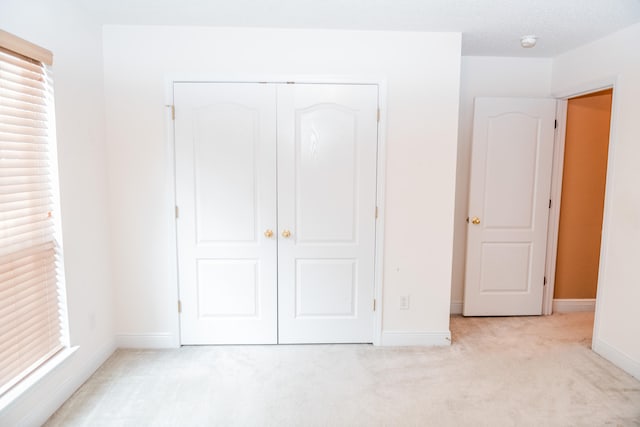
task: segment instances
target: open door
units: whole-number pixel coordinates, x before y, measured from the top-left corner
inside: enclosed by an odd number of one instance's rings
[[[550,99],[495,98],[476,98],[472,150],[465,289],[463,315],[468,316],[520,315],[541,315],[542,304],[553,150],[556,100]]]

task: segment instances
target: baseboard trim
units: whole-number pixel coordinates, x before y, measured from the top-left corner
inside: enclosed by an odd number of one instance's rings
[[[582,312],[594,312],[596,300],[594,299],[554,299],[552,311],[555,313]]]
[[[453,315],[461,315],[463,311],[463,301],[452,301],[450,305],[450,314]]]
[[[171,348],[175,348],[179,346],[171,333],[150,333],[146,334],[116,334],[116,344],[118,348],[154,349]]]
[[[593,351],[628,373],[636,378],[640,380],[640,361],[634,360],[630,356],[614,347],[603,340],[594,338],[592,345]]]
[[[381,339],[381,346],[449,346],[451,343],[451,335],[450,331],[436,332],[413,332],[391,331],[383,331]]]

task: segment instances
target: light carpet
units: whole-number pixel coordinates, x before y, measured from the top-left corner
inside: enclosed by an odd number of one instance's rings
[[[185,347],[173,350],[119,350],[46,422],[49,426],[432,426],[640,426],[640,382],[591,351],[593,313],[568,313],[544,317],[479,318],[451,317],[453,345],[441,348],[407,347],[376,347],[369,345],[314,345]]]

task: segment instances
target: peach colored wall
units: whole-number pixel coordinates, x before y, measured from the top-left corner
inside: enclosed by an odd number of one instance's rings
[[[554,298],[561,299],[595,298],[597,286],[607,164],[611,112],[612,90],[607,90],[568,100],[567,121],[558,249]]]

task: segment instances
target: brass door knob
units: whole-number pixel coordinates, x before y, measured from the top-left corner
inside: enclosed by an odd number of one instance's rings
[[[475,225],[481,224],[479,223],[481,222],[480,219],[478,217],[474,217],[471,219],[471,223]]]
[[[273,235],[274,234],[272,230],[271,229],[267,229],[264,233],[264,236],[268,238],[271,238]]]
[[[284,231],[283,229],[282,236],[285,238],[289,238],[291,236],[291,232],[290,231],[285,229]]]

